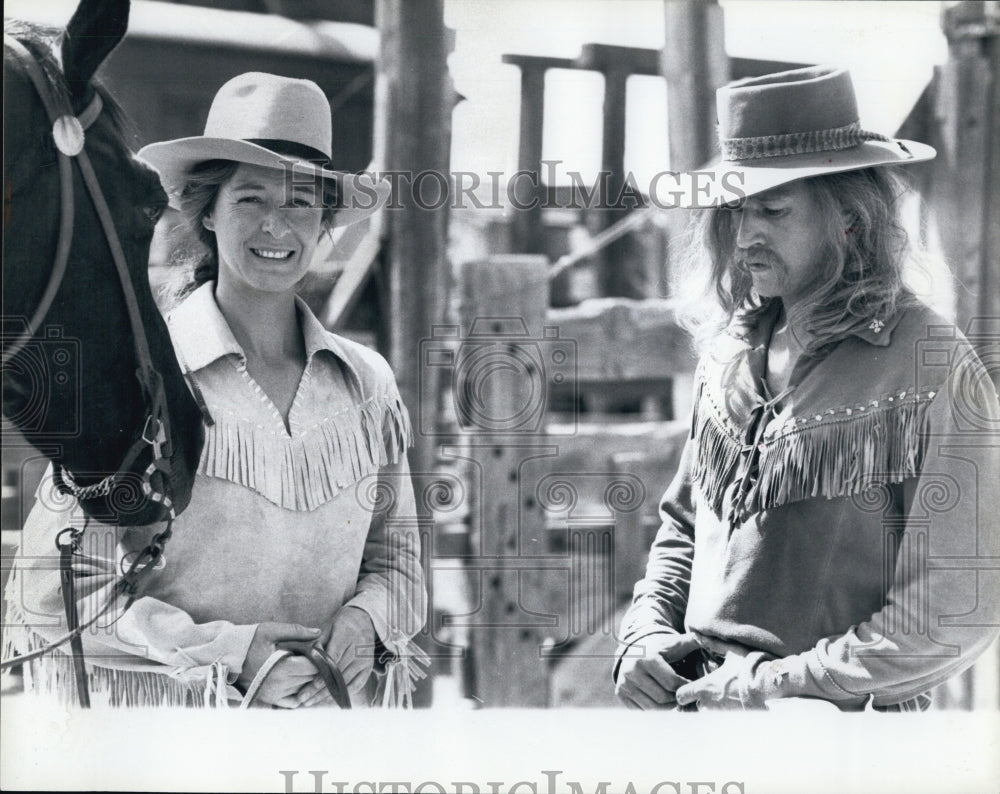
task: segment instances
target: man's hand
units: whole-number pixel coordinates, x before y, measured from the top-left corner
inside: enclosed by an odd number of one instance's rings
[[[752,703],[747,688],[752,683],[752,658],[728,652],[723,662],[716,670],[700,678],[677,689],[676,696],[678,705],[696,704],[699,711],[710,710],[743,710],[753,708],[765,708],[762,698]],[[745,691],[741,698],[741,683]]]
[[[616,681],[616,694],[629,708],[648,709],[669,708],[678,704],[674,692],[689,681],[675,672],[671,664],[677,662],[700,647],[692,634],[661,633],[647,636],[636,642],[631,651],[641,647],[646,650],[643,656],[626,654],[621,662]]]
[[[277,649],[276,643],[283,641],[313,641],[319,638],[321,629],[304,627],[298,624],[265,622],[258,625],[248,651],[241,673],[237,680],[240,689],[245,692],[261,667]],[[255,700],[286,708],[296,708],[299,704],[295,694],[316,675],[317,671],[311,661],[302,657],[290,657],[278,662],[271,671],[259,689]]]
[[[366,612],[358,607],[345,606],[336,613],[333,620],[329,638],[325,647],[327,653],[336,663],[350,691],[355,692],[361,689],[370,676],[374,666],[374,649],[376,638],[374,625]],[[307,706],[332,705],[333,701],[323,682],[322,677],[316,674],[311,682],[301,689],[296,698],[300,705]]]

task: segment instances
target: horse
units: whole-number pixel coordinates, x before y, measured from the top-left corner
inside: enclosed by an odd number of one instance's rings
[[[3,369],[2,373],[4,429],[15,426],[31,445],[51,460],[58,493],[75,497],[86,516],[125,526],[143,526],[171,519],[187,506],[203,441],[201,414],[188,389],[150,289],[147,267],[154,227],[168,202],[156,173],[135,158],[126,141],[124,113],[93,74],[127,32],[129,0],[82,0],[60,39],[58,32],[21,22],[5,23],[4,74]]]

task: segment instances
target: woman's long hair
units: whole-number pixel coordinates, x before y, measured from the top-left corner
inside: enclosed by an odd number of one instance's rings
[[[807,180],[825,223],[815,231],[822,236],[822,267],[809,294],[798,305],[803,309],[798,321],[809,334],[806,353],[813,354],[852,333],[867,327],[875,317],[888,317],[898,309],[918,302],[904,283],[904,271],[911,248],[901,217],[903,197],[909,188],[890,167],[878,167],[819,176]],[[749,323],[772,303],[755,293],[750,274],[738,266],[736,239],[739,217],[725,207],[698,211],[689,228],[688,251],[675,292],[678,298],[680,324],[691,333],[700,353],[738,314]],[[845,229],[844,218],[849,219],[849,228]]]
[[[179,197],[179,218],[167,233],[170,251],[167,262],[176,275],[164,284],[158,301],[165,312],[169,310],[201,285],[218,277],[218,251],[215,233],[204,226],[203,220],[212,210],[221,187],[237,170],[239,162],[218,159],[199,163],[188,172],[184,188]],[[332,227],[337,204],[338,190],[334,181],[322,179],[324,209],[322,220],[322,230],[327,233]]]

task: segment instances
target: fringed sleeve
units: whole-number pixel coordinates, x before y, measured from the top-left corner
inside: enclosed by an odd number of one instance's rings
[[[389,462],[382,466],[376,476],[358,484],[358,488],[369,492],[361,498],[371,500],[373,509],[355,595],[344,604],[363,609],[371,619],[383,650],[376,660],[376,671],[380,679],[375,705],[402,706],[411,704],[414,687],[426,675],[423,668],[429,664],[429,658],[412,640],[426,621],[427,598],[424,574],[421,563],[421,545],[416,504],[406,454],[412,435],[409,419],[394,383],[390,382],[386,388],[385,411],[380,437],[369,439],[389,451]]]
[[[886,550],[892,584],[882,609],[841,635],[822,638],[812,650],[762,665],[764,672],[755,677],[765,697],[807,696],[839,701],[871,697],[873,707],[894,705],[919,695],[969,667],[1000,633],[1000,492],[1000,402],[984,368],[976,359],[970,372],[954,374],[919,414],[919,424],[908,425],[914,415],[905,411],[899,420],[913,441],[892,445],[894,461],[902,466],[905,528],[896,546]],[[917,472],[909,468],[912,454],[920,458]]]

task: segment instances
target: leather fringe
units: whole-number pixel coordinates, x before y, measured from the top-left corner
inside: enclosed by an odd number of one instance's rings
[[[162,672],[132,670],[98,666],[87,663],[87,680],[92,705],[96,707],[191,707],[200,708],[228,706],[225,690],[226,671],[223,665],[212,665],[203,682],[186,682]],[[72,657],[57,649],[43,656],[25,663],[22,667],[25,692],[49,699],[64,708],[79,707]],[[10,615],[5,629],[4,658],[31,652],[46,646],[48,642]],[[219,681],[223,682],[220,695]]]
[[[751,489],[747,503],[754,512],[820,496],[830,499],[859,493],[874,485],[896,483],[920,474],[926,452],[929,429],[929,409],[934,391],[893,401],[876,401],[865,408],[839,409],[788,425],[775,437],[765,440],[759,454],[757,478]],[[704,496],[716,512],[721,512],[725,492],[734,479],[742,448],[740,440],[729,433],[707,405],[701,404],[695,418],[694,433],[698,446],[694,476]]]
[[[418,682],[427,677],[427,672],[422,668],[430,665],[430,657],[419,647],[411,641],[403,644],[386,664],[384,672],[379,675],[379,681],[374,700],[373,706],[385,708],[413,708],[412,697]]]
[[[237,416],[214,412],[215,424],[206,428],[206,440],[199,467],[200,474],[232,481],[251,489],[283,508],[304,511],[313,510],[334,498],[340,490],[378,471],[381,466],[397,462],[411,443],[412,431],[406,409],[397,395],[387,395],[368,400],[332,417],[292,438],[265,432]]]

